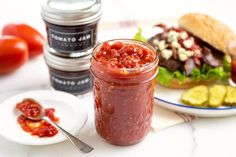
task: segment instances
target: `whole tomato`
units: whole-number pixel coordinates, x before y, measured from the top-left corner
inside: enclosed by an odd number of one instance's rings
[[[31,58],[36,56],[42,53],[43,51],[43,46],[45,41],[43,36],[36,30],[30,26],[25,24],[8,24],[3,27],[2,33],[3,35],[7,35],[16,36],[25,40],[28,45],[29,51],[29,57]]]
[[[11,36],[2,36],[4,37],[0,38],[0,75],[9,73],[14,71],[25,63],[28,58],[28,47],[26,42],[22,39],[17,37]]]

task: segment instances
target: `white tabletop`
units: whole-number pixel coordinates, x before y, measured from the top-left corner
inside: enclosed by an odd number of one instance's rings
[[[119,147],[108,144],[98,137],[94,128],[92,93],[89,93],[81,98],[87,100],[89,112],[89,120],[86,125],[81,131],[78,136],[83,140],[91,144],[95,149],[92,153],[84,155],[78,152],[68,141],[63,143],[46,146],[26,146],[13,143],[6,140],[0,136],[0,157],[72,157],[76,156],[107,157],[145,156],[166,157],[174,157],[172,156],[185,157],[219,156],[236,157],[236,151],[235,147],[236,137],[236,117],[221,118],[213,119],[201,118],[195,121],[168,128],[156,133],[150,132],[146,138],[140,143],[136,145],[127,147]],[[155,0],[147,0],[143,1],[131,0],[103,0],[103,9],[104,13],[101,23],[110,22],[130,20],[149,20],[167,17],[175,17],[190,11],[207,13],[216,17],[229,25],[232,29],[236,30],[236,22],[235,17],[236,13],[234,1],[228,0],[221,1],[211,0],[167,0],[163,1]],[[42,56],[31,60],[16,72],[8,76],[0,77],[0,101],[13,94],[32,89],[49,88],[49,81],[48,72]],[[40,16],[40,10],[39,1],[27,0],[2,0],[0,3],[0,29],[6,22],[25,22],[35,27],[45,35],[45,31],[44,24]],[[99,38],[103,39],[102,32]]]

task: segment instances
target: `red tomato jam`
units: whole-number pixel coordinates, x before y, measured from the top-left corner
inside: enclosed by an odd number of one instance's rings
[[[31,99],[24,99],[22,102],[18,103],[17,102],[16,109],[20,110],[23,114],[24,116],[29,117],[36,117],[40,116],[41,112],[41,107],[35,100]]]
[[[36,117],[39,116],[41,108],[41,107],[38,103],[31,99],[26,99],[19,103],[17,103],[16,108],[17,109],[23,112],[23,115],[20,115],[17,120],[23,130],[30,133],[31,135],[41,137],[51,137],[57,134],[58,132],[58,130],[53,126],[49,123],[43,120],[37,120],[39,121],[31,120],[29,119],[24,116],[28,115],[32,117]],[[45,115],[53,121],[57,123],[59,122],[59,118],[58,118],[54,115],[55,109],[51,108],[47,108],[46,110],[45,108]]]
[[[236,84],[236,58],[232,58],[231,65],[231,77],[232,81]]]
[[[130,145],[140,142],[147,134],[150,127],[153,108],[154,79],[157,74],[157,69],[158,59],[155,50],[150,46],[148,44],[132,40],[114,40],[105,42],[97,46],[93,51],[93,56],[91,62],[91,70],[93,77],[93,87],[95,106],[95,122],[97,133],[104,139],[112,144],[119,145]]]

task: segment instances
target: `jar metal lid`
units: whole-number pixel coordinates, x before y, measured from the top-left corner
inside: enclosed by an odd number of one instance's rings
[[[58,56],[50,52],[50,48],[48,44],[45,44],[44,49],[44,57],[46,62],[48,66],[58,70],[67,71],[81,71],[89,69],[90,65],[90,63],[91,55],[83,56],[85,57],[73,58],[67,58]]]
[[[99,20],[101,16],[102,13],[101,8],[101,0],[43,0],[41,3],[41,14],[44,20],[48,22],[53,24],[64,25],[69,25],[67,26],[74,25],[81,25],[95,22]]]

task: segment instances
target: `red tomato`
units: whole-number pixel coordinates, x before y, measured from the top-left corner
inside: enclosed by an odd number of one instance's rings
[[[2,74],[6,74],[11,72],[14,71],[25,63],[28,58],[28,47],[26,42],[22,39],[17,37],[11,36],[5,36],[1,38],[0,39],[0,75]]]
[[[16,36],[21,38],[25,40],[28,45],[29,51],[29,57],[31,58],[36,56],[42,53],[43,51],[43,45],[45,41],[42,35],[36,30],[30,26],[25,24],[9,24],[5,26],[4,25],[2,32],[3,35],[7,35]]]

